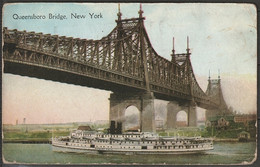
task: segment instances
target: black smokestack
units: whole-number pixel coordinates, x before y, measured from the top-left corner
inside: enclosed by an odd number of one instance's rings
[[[116,129],[115,125],[115,121],[111,121],[110,124],[110,128],[108,129],[108,133],[111,134],[115,134],[115,127]]]
[[[122,122],[117,122],[116,134],[122,134]]]

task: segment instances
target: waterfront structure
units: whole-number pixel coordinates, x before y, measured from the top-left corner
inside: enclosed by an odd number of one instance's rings
[[[230,116],[217,116],[209,117],[207,121],[206,119],[206,127],[211,127],[213,126],[217,128],[225,128],[229,126],[231,122],[234,122],[234,116],[232,115],[228,115]]]
[[[187,122],[185,121],[177,121],[176,123],[177,127],[186,127],[187,126]]]
[[[172,58],[170,61],[162,57],[156,52],[152,46],[145,28],[142,8],[140,7],[138,18],[126,19],[121,18],[122,14],[119,9],[118,16],[117,25],[108,35],[99,40],[91,40],[39,33],[14,30],[9,30],[6,26],[3,30],[3,37],[4,43],[3,50],[4,72],[26,76],[34,77],[66,83],[92,87],[112,91],[109,99],[110,103],[109,120],[121,123],[124,131],[124,124],[123,120],[126,108],[132,105],[136,107],[140,112],[140,129],[144,132],[155,132],[155,121],[154,100],[155,98],[169,101],[167,108],[167,120],[166,124],[168,129],[176,127],[176,116],[178,112],[182,110],[186,112],[188,117],[188,126],[197,126],[196,106],[207,109],[211,116],[226,108],[221,89],[215,89],[215,85],[220,88],[220,76],[216,83],[209,79],[209,85],[206,93],[200,88],[195,77],[190,59],[189,38],[187,38],[187,48],[185,53],[176,54],[174,47],[174,37],[173,40]]]
[[[245,124],[249,122],[256,121],[256,115],[254,114],[249,115],[251,114],[246,114],[244,115],[236,115],[234,118],[234,122],[237,123],[244,123]]]
[[[239,133],[238,137],[239,141],[248,141],[250,138],[250,133],[245,131],[243,131]]]
[[[209,117],[206,121],[206,126],[208,127],[212,126],[219,127],[224,127],[229,126],[230,123],[236,123],[234,124],[243,123],[245,125],[246,125],[251,122],[255,122],[256,120],[256,115],[254,114],[245,114],[243,115],[221,115]]]

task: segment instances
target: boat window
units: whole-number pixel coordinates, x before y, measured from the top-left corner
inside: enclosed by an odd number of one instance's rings
[[[141,149],[147,149],[147,146],[142,146]]]

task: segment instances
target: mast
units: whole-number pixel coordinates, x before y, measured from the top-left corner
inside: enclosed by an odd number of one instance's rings
[[[121,21],[122,12],[121,14],[120,9],[120,3],[118,3],[118,11],[117,15],[118,17],[118,21]]]

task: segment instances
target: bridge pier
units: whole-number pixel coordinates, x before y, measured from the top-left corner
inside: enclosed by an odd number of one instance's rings
[[[196,106],[192,105],[192,103],[187,104],[185,105],[181,105],[177,102],[172,101],[167,104],[167,119],[166,126],[167,124],[167,129],[170,129],[177,128],[177,115],[179,111],[185,111],[187,114],[187,119],[188,125],[189,127],[193,127],[197,126],[197,119]]]
[[[196,127],[197,125],[197,117],[196,106],[192,105],[190,105],[187,107],[188,113],[188,126],[191,127]]]
[[[152,93],[136,93],[138,92],[132,93],[127,92],[123,93],[111,93],[109,98],[110,102],[109,121],[121,122],[122,124],[122,130],[125,131],[125,110],[130,106],[135,106],[140,112],[140,116],[139,114],[140,120],[139,124],[140,126],[140,130],[143,132],[155,132],[155,118],[154,101],[154,97]]]
[[[177,128],[175,127],[177,127],[176,122],[177,118],[177,114],[181,109],[181,107],[177,104],[179,103],[175,102],[172,101],[168,103],[167,106],[167,121],[166,119],[167,123],[166,121],[167,129]]]

